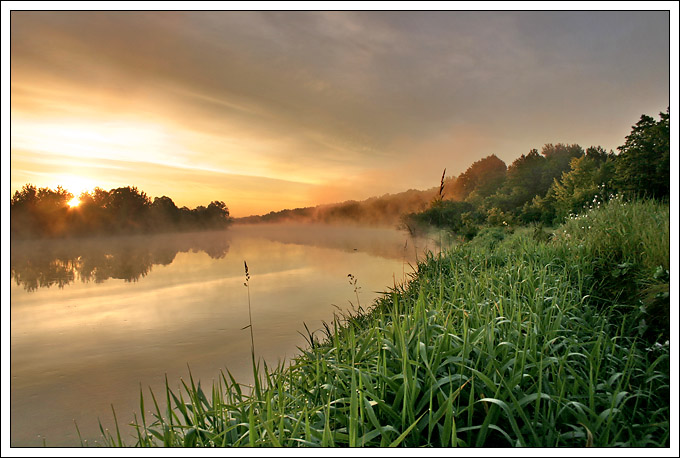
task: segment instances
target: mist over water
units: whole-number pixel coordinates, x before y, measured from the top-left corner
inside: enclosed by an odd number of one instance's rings
[[[43,437],[48,446],[79,446],[74,419],[89,445],[100,437],[97,418],[107,427],[113,428],[112,403],[121,426],[133,422],[133,412],[139,413],[139,386],[147,394],[147,411],[151,402],[147,387],[161,395],[166,373],[171,387],[177,387],[191,372],[207,390],[226,368],[241,382],[251,383],[249,331],[240,329],[248,324],[248,308],[243,261],[248,261],[256,356],[272,364],[292,358],[305,341],[300,332],[319,329],[324,321],[332,321],[336,306],[345,310],[356,304],[355,288],[348,281],[348,273],[356,277],[361,306],[368,306],[379,293],[406,279],[416,261],[416,252],[434,248],[434,242],[410,237],[408,233],[385,228],[297,225],[236,225],[226,231],[150,236],[109,237],[67,241],[46,241],[12,244],[11,327],[11,446],[41,446]],[[122,428],[123,438],[133,443],[127,425]]]

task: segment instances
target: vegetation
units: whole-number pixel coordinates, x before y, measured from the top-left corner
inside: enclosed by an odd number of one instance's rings
[[[670,189],[670,153],[669,114],[668,109],[666,113],[660,113],[660,120],[656,121],[650,116],[642,115],[640,121],[634,126],[630,135],[626,137],[626,143],[619,147],[620,159],[617,163],[617,181],[623,190],[638,195],[646,195],[657,198],[662,198],[669,195]]]
[[[457,245],[441,256],[431,254],[419,264],[410,281],[375,302],[369,311],[359,307],[325,325],[323,330],[308,334],[308,345],[287,367],[254,367],[255,387],[241,385],[227,373],[208,393],[190,377],[178,391],[167,386],[161,402],[151,393],[141,397],[140,414],[133,426],[132,444],[116,424],[116,435],[103,431],[109,446],[456,446],[607,447],[611,446],[662,447],[669,445],[669,396],[670,370],[667,311],[656,316],[636,300],[641,291],[663,283],[659,271],[668,272],[669,206],[651,201],[626,202],[615,198],[565,222],[548,237],[541,237],[542,229],[485,228],[471,243]],[[151,402],[155,413],[149,418],[144,408]]]
[[[11,236],[16,238],[55,237],[109,234],[128,234],[151,233],[184,230],[196,230],[224,228],[230,223],[229,210],[223,201],[213,201],[207,207],[199,206],[191,210],[186,207],[178,208],[168,196],[156,197],[153,201],[142,191],[138,191],[136,187],[122,187],[106,191],[96,187],[92,193],[81,193],[77,206],[68,205],[75,196],[59,186],[55,191],[49,188],[38,188],[28,183],[13,195],[11,202]]]
[[[476,162],[456,179],[449,179],[448,188],[452,191],[444,202],[433,202],[424,210],[403,215],[404,225],[433,224],[447,228],[470,240],[485,225],[498,226],[537,223],[548,225],[560,224],[571,214],[576,214],[588,208],[594,201],[606,199],[619,193],[628,197],[650,197],[661,200],[669,198],[670,184],[669,114],[667,110],[657,122],[650,116],[642,115],[640,120],[633,128],[624,145],[620,146],[618,155],[598,147],[589,147],[585,151],[578,145],[546,144],[540,153],[535,149],[517,159],[505,171],[503,162],[493,155]]]

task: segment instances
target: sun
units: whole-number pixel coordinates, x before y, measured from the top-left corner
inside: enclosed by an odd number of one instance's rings
[[[95,183],[93,179],[86,176],[67,173],[65,174],[60,174],[55,177],[54,182],[70,193],[74,197],[66,203],[71,208],[78,207],[81,203],[79,196],[84,193],[89,191],[95,187]]]
[[[67,202],[67,203],[70,208],[74,208],[78,206],[80,203],[80,199],[77,197],[73,197],[72,199]]]

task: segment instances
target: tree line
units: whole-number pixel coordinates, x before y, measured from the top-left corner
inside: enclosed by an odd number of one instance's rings
[[[152,200],[142,191],[130,186],[116,188],[109,191],[98,188],[79,196],[80,203],[73,208],[68,204],[74,195],[60,186],[55,190],[46,187],[38,188],[31,184],[27,184],[13,195],[10,208],[11,216],[11,236],[18,238],[55,237],[112,234],[133,234],[226,228],[231,222],[228,208],[223,201],[213,201],[207,206],[198,206],[192,210],[186,207],[179,208],[168,196],[157,197]]]
[[[518,158],[509,166],[496,156],[491,155],[474,163],[463,173],[456,177],[443,178],[438,193],[425,210],[404,215],[403,222],[408,227],[426,224],[442,227],[472,239],[482,225],[499,226],[534,223],[550,225],[559,223],[570,215],[574,215],[617,195],[665,200],[670,196],[670,144],[669,114],[668,109],[658,120],[643,114],[616,154],[612,151],[607,152],[599,146],[591,146],[585,150],[577,144],[545,144],[540,153],[536,148]]]

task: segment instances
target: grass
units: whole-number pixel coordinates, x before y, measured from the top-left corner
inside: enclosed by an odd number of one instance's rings
[[[228,371],[207,393],[190,375],[179,392],[166,385],[165,408],[161,408],[153,392],[140,393],[140,415],[132,425],[131,446],[297,446],[572,447],[668,447],[670,432],[670,348],[639,327],[646,313],[635,290],[606,283],[616,270],[639,288],[653,281],[659,265],[668,270],[667,219],[668,207],[648,202],[612,202],[565,223],[550,240],[535,241],[529,227],[501,236],[484,237],[421,260],[408,281],[377,300],[368,310],[363,308],[337,315],[318,332],[308,334],[309,345],[288,365],[253,367],[257,389],[237,383]],[[102,429],[107,446],[127,446],[116,424],[116,435]],[[152,419],[143,414],[150,398],[153,405]]]

